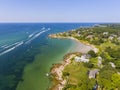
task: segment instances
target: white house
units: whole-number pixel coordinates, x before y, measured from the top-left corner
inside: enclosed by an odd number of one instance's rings
[[[89,58],[88,60],[85,55],[83,55],[80,57],[76,56],[75,59],[76,62],[83,62],[88,63],[89,62]]]
[[[120,41],[120,37],[116,38]]]
[[[109,40],[113,40],[114,37],[113,36],[109,36],[108,40],[109,38]]]
[[[109,33],[107,32],[103,32],[103,35],[107,35]]]
[[[114,63],[110,62],[108,63],[112,66],[111,67],[115,68],[116,67]]]

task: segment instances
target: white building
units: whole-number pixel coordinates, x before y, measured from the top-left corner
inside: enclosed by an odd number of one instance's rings
[[[112,66],[111,67],[115,68],[116,67],[114,63],[110,62],[108,63]]]
[[[103,32],[103,35],[108,35],[108,32]]]
[[[116,38],[120,41],[120,37]]]
[[[88,60],[85,55],[83,55],[80,57],[76,56],[75,59],[76,62],[83,62],[88,63],[89,62],[89,58]]]
[[[108,40],[109,38],[109,40],[113,40],[114,37],[113,36],[109,36]]]

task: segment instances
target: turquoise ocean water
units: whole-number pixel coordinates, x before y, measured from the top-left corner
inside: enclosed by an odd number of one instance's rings
[[[48,35],[52,33],[56,33],[61,32],[68,31],[72,29],[78,28],[82,26],[92,26],[95,24],[93,23],[10,23],[1,23],[0,26],[0,90],[47,90],[51,83],[49,79],[46,75],[50,70],[52,64],[61,62],[64,55],[72,51],[73,51],[74,45],[76,44],[74,41],[70,40],[66,40],[52,39],[48,38]]]

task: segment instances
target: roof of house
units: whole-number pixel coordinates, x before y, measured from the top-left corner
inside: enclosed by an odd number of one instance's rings
[[[95,70],[90,70],[89,73],[89,78],[95,78],[97,73],[99,72],[99,69],[93,69]]]
[[[99,60],[101,61],[102,59],[103,58],[99,56],[98,59]]]
[[[76,56],[75,59],[76,62],[89,62],[89,58],[88,60],[85,55],[83,55],[80,57]]]
[[[113,62],[109,62],[109,63],[114,69],[116,67],[114,63]]]

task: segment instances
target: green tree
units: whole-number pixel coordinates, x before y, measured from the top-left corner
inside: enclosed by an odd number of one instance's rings
[[[113,90],[114,88],[112,84],[112,75],[116,73],[116,70],[109,65],[106,65],[100,70],[98,79],[98,83],[102,89],[104,88],[106,90]]]
[[[116,73],[112,75],[112,85],[115,87],[113,88],[118,88],[118,90],[120,90],[120,75]]]
[[[93,57],[97,57],[97,54],[92,50],[91,50],[87,53]]]

